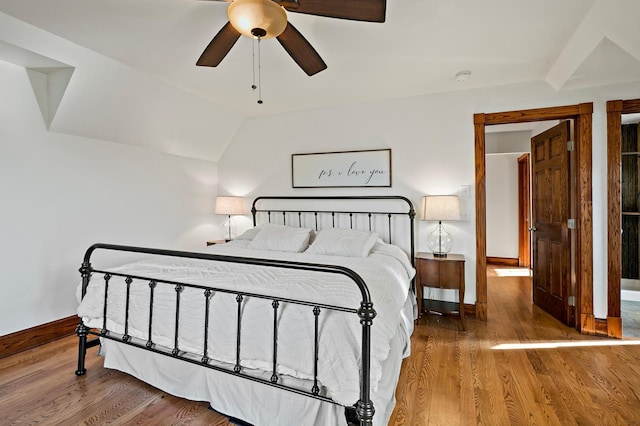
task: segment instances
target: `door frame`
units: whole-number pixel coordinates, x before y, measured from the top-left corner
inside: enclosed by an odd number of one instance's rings
[[[622,338],[621,298],[622,261],[621,250],[622,245],[621,224],[621,164],[622,160],[621,147],[621,137],[622,114],[640,113],[640,98],[630,100],[618,100],[608,101],[606,105],[607,115],[607,164],[608,186],[608,214],[607,245],[608,271],[607,296],[607,335],[611,337]]]
[[[530,154],[526,153],[517,158],[518,164],[518,245],[518,266],[531,268],[531,241],[529,229],[531,217],[530,186]]]
[[[553,120],[574,119],[576,133],[575,150],[576,160],[577,184],[575,192],[577,209],[576,214],[576,249],[575,253],[576,267],[576,329],[584,334],[596,334],[596,323],[593,311],[593,241],[592,218],[592,124],[593,102],[573,105],[492,113],[474,113],[476,224],[476,319],[487,320],[486,217],[486,175],[485,152],[485,127],[491,125],[519,123]]]

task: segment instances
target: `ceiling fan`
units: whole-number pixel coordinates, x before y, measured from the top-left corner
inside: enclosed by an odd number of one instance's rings
[[[325,63],[317,52],[298,30],[288,21],[286,11],[326,17],[369,22],[385,22],[386,0],[233,0],[228,7],[228,21],[211,41],[195,65],[215,67],[224,59],[241,35],[256,39],[276,38],[297,64],[304,70],[307,75],[311,76],[327,68]],[[230,1],[228,0],[211,0],[215,1]]]

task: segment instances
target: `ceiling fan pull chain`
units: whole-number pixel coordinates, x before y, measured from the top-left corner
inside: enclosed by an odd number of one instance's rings
[[[259,36],[257,40],[258,42],[258,99],[257,103],[259,104],[263,104],[261,93],[261,49],[260,47],[261,43],[261,39]]]
[[[260,59],[261,58],[260,51],[260,46],[261,38],[258,34],[258,36],[254,36],[252,46],[252,62],[253,82],[251,87],[254,91],[258,88],[258,98],[257,103],[261,104],[263,103],[261,95],[261,81],[260,64],[261,66]],[[257,63],[258,77],[258,85],[256,85],[256,54],[255,50],[256,40],[258,45],[258,59]]]
[[[251,88],[255,91],[257,87],[255,81],[256,83],[255,72],[256,64],[255,57],[255,46],[256,42],[255,37],[252,41],[252,83]]]

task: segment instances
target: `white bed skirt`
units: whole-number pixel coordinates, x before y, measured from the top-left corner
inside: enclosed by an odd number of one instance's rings
[[[204,367],[163,355],[139,349],[107,339],[102,339],[101,353],[104,357],[104,367],[118,370],[131,375],[149,384],[170,394],[190,400],[208,402],[214,410],[245,421],[257,426],[267,425],[290,426],[310,425],[317,426],[346,425],[344,407],[307,397]],[[395,405],[395,391],[402,361],[403,348],[407,345],[405,334],[398,332],[392,340],[390,355],[383,363],[382,367],[383,374],[377,390],[370,395],[375,407],[374,425],[379,426],[387,425]]]

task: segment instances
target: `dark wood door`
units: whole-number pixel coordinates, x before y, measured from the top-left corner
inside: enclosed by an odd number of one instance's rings
[[[565,324],[569,324],[572,317],[568,304],[571,289],[570,276],[570,245],[568,223],[570,208],[569,166],[568,143],[570,132],[569,122],[565,121],[532,139],[532,220],[533,266],[533,300],[535,304]]]

